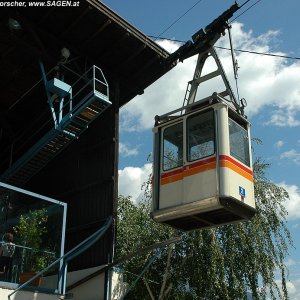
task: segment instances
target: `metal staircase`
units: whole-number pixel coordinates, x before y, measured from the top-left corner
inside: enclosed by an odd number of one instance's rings
[[[87,72],[80,77],[71,85],[65,84],[62,80],[56,79],[47,82],[43,67],[42,68],[47,96],[51,111],[54,123],[54,127],[23,155],[16,161],[4,173],[0,175],[0,180],[13,185],[21,186],[44,167],[74,140],[78,138],[98,116],[104,112],[111,104],[109,100],[109,90],[107,82],[101,70],[97,66],[92,66]]]

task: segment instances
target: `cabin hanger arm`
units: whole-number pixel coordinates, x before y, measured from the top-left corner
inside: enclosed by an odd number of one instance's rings
[[[181,62],[188,58],[200,53],[208,51],[217,41],[221,36],[225,34],[225,30],[229,27],[228,21],[233,15],[240,7],[238,3],[236,3],[233,5],[208,25],[204,28],[202,28],[198,31],[192,36],[192,41],[188,41],[182,46],[177,50],[169,56],[166,62],[168,65],[172,65],[174,62],[181,61]]]

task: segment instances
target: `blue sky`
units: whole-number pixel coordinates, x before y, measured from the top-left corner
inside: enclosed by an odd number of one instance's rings
[[[300,60],[284,59],[236,52],[239,66],[239,84],[240,96],[246,98],[248,105],[246,112],[252,124],[252,136],[263,140],[263,145],[255,146],[255,155],[263,157],[266,162],[272,164],[267,175],[272,181],[286,188],[292,199],[285,204],[289,213],[288,225],[293,237],[296,249],[290,249],[290,255],[287,262],[290,272],[288,285],[291,300],[300,300],[300,241],[299,237],[300,225],[300,178],[299,174],[300,160]],[[140,195],[140,186],[152,169],[147,159],[152,150],[152,127],[155,115],[160,115],[181,106],[187,82],[192,79],[195,63],[195,57],[183,62],[148,88],[142,96],[137,97],[121,109],[120,136],[121,142],[120,146],[119,185],[119,192],[124,195],[132,195],[135,200]],[[152,36],[158,36],[197,2],[198,4],[167,31],[161,37],[187,42],[196,31],[205,26],[233,4],[233,1],[225,0],[189,0],[183,1],[175,0],[153,1],[133,0],[103,0],[104,3],[145,34]],[[261,0],[258,4],[242,15],[233,23],[233,42],[235,48],[261,52],[300,57],[299,35],[297,31],[299,18],[300,4],[299,0]],[[219,54],[228,76],[232,79],[232,67],[229,52],[223,49]],[[160,39],[159,43],[169,51],[174,51],[181,44]],[[228,46],[228,34],[217,43],[224,46]],[[252,0],[235,16],[256,2]]]

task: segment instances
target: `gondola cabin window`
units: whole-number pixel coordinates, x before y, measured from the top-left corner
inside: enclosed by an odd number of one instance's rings
[[[230,118],[229,119],[229,127],[230,149],[230,155],[238,160],[250,168],[249,140],[248,133],[248,132],[247,128],[246,128],[240,124]]]
[[[168,127],[164,130],[163,139],[163,170],[166,171],[176,168],[181,167],[183,164],[183,126],[182,122]]]
[[[188,147],[188,160],[189,162],[197,160],[213,155],[215,152],[215,141],[214,118],[214,114],[213,110],[212,110],[191,116],[187,120]]]

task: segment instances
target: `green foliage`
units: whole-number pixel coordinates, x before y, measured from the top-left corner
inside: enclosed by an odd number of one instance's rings
[[[218,299],[247,299],[247,292],[251,292],[254,299],[288,299],[286,284],[286,276],[287,272],[284,260],[288,254],[288,247],[292,245],[292,240],[286,222],[287,213],[283,205],[288,198],[287,191],[269,181],[265,176],[267,165],[258,160],[254,165],[255,181],[255,192],[257,212],[254,218],[250,221],[232,225],[228,225],[212,229],[200,230],[184,233],[166,226],[153,222],[149,215],[151,209],[149,187],[151,179],[144,186],[146,193],[146,201],[134,205],[129,197],[120,196],[117,229],[117,257],[121,257],[135,250],[157,242],[166,240],[180,234],[183,240],[172,247],[164,248],[156,251],[157,257],[151,267],[130,293],[126,299],[176,299],[180,300],[197,299],[213,300]],[[148,258],[152,257],[154,253],[134,257],[123,264],[125,279],[127,283],[133,282],[143,269]],[[276,274],[281,274],[281,281],[279,285],[275,278]],[[170,263],[168,266],[168,254],[170,259]]]
[[[24,250],[23,263],[23,269],[26,271],[30,271],[37,272],[41,270],[47,266],[47,262],[48,258],[39,250],[41,246],[43,237],[47,232],[46,224],[48,219],[47,211],[44,207],[44,209],[35,210],[33,211],[31,210],[26,214],[20,216],[19,223],[14,227],[14,231],[17,235],[22,246],[28,247],[33,249],[28,249]]]

